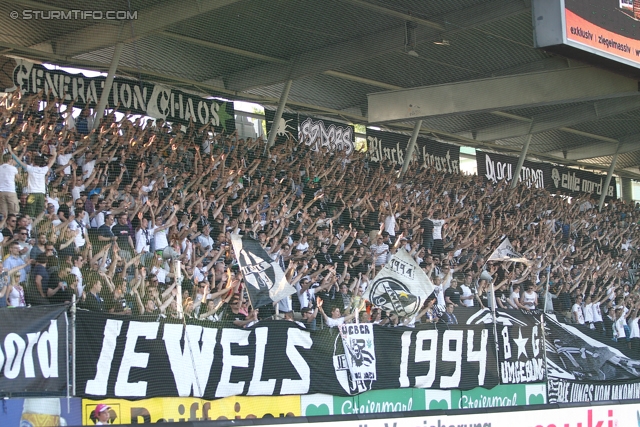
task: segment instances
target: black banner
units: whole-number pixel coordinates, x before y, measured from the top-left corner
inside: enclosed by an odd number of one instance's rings
[[[277,145],[285,143],[290,138],[296,141],[298,140],[298,114],[283,113],[276,130],[276,138],[274,144]],[[276,111],[265,109],[265,117],[267,132],[271,132]]]
[[[524,315],[519,311],[512,312],[500,310],[496,311],[497,319],[497,325],[496,329],[498,341],[500,384],[514,384],[539,383],[545,380],[544,342],[541,317],[534,315]]]
[[[39,306],[30,308],[0,309],[0,370],[0,393],[5,396],[15,394],[51,392],[64,392],[67,387],[68,345],[66,307],[62,306]]]
[[[308,146],[314,151],[318,151],[322,148],[326,148],[330,151],[343,151],[346,155],[350,155],[355,149],[355,131],[353,126],[328,120],[302,116],[299,116],[299,128],[298,141]]]
[[[581,403],[603,401],[632,400],[636,400],[640,399],[640,379],[621,381],[610,381],[606,383],[598,383],[578,381],[562,378],[555,378],[549,377],[547,385],[549,403]]]
[[[416,145],[412,162],[417,161],[421,168],[433,167],[438,171],[459,174],[460,172],[459,160],[460,154],[460,147],[453,145],[442,143],[429,138],[419,136],[416,141]],[[401,167],[404,161],[410,136],[389,132],[378,131],[367,129],[367,139],[369,159],[373,162],[378,162],[387,160],[391,160],[397,167]]]
[[[272,395],[322,393],[346,396],[371,390],[413,387],[471,389],[480,386],[490,388],[499,384],[495,347],[491,325],[452,325],[440,324],[419,328],[388,328],[364,324],[348,326],[350,336],[374,337],[374,346],[367,345],[367,339],[349,341],[355,344],[345,353],[342,338],[336,328],[310,332],[288,321],[262,321],[250,329],[225,328],[210,322],[187,321],[186,332],[182,323],[177,321],[156,322],[139,319],[124,319],[79,310],[77,339],[84,344],[77,361],[77,392],[79,396],[95,398],[112,397],[134,399],[153,397],[192,396],[210,399],[236,395]],[[371,366],[372,362],[377,368],[377,376],[352,376],[348,366]]]
[[[115,78],[108,98],[107,109],[113,109],[120,103],[118,111],[125,113],[129,111],[133,114],[139,114],[164,119],[169,122],[187,125],[192,119],[198,128],[210,122],[217,132],[231,133],[235,130],[234,103],[206,98],[162,85],[121,78]],[[86,77],[81,74],[72,74],[58,70],[49,70],[43,66],[19,59],[12,75],[15,86],[21,89],[27,94],[34,94],[42,90],[46,94],[51,90],[53,96],[61,99],[66,105],[76,98],[75,106],[81,108],[86,105],[95,109],[101,97],[106,77]]]
[[[561,166],[551,166],[551,177],[549,187],[549,192],[559,193],[577,197],[591,196],[592,199],[599,200],[605,183],[606,175],[600,175],[583,170],[573,169]],[[608,202],[612,199],[617,199],[616,177],[612,177],[609,187],[606,192],[605,201]]]
[[[547,315],[545,319],[547,347],[548,375],[548,393],[549,403],[583,402],[630,399],[640,399],[640,361],[629,356],[630,351],[626,341],[615,342],[603,335],[603,325],[598,325],[593,331],[586,325],[570,325],[559,322],[555,317]]]
[[[511,182],[518,162],[518,157],[514,157],[480,151],[476,149],[476,157],[478,176],[484,176],[486,180],[496,183],[499,181],[504,181]],[[549,184],[550,174],[550,170],[549,165],[543,163],[533,162],[525,160],[521,169],[519,182],[525,182],[529,187],[542,188],[547,188]]]

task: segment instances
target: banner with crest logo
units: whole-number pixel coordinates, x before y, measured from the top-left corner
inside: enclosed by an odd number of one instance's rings
[[[376,276],[368,290],[368,300],[376,306],[395,313],[400,316],[409,317],[417,314],[428,297],[433,293],[434,287],[427,275],[405,249],[400,248]]]

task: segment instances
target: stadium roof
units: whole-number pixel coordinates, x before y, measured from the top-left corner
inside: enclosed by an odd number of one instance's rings
[[[439,95],[428,99],[430,113],[423,118],[422,131],[462,145],[518,154],[531,133],[529,157],[606,171],[618,149],[617,175],[640,178],[640,94],[619,93],[614,89],[579,96],[559,90],[559,96],[534,99],[512,89],[534,77],[563,88],[563,78],[593,68],[533,47],[531,3],[526,0],[321,0],[135,0],[98,3],[88,0],[37,1],[29,0],[0,0],[0,52],[4,55],[81,68],[107,70],[116,43],[124,43],[117,74],[233,99],[276,105],[287,80],[293,80],[287,104],[288,109],[365,124],[369,123],[369,95],[392,90],[388,95],[404,93],[398,89],[419,88],[452,97],[486,88],[478,100],[487,102],[487,108],[444,105]],[[63,19],[43,19],[49,10],[75,11],[94,10],[128,11],[137,18],[120,21],[85,19]],[[375,125],[390,129],[411,132],[413,120],[381,120]],[[635,81],[623,75],[603,79],[616,82]],[[495,83],[505,88],[502,92],[487,91]]]

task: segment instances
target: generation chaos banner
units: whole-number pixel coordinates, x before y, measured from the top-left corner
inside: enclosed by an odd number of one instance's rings
[[[217,132],[231,133],[235,130],[234,103],[206,98],[163,85],[115,77],[108,96],[107,109],[117,108],[119,112],[144,115],[187,126],[192,120],[198,128],[210,123]],[[81,74],[73,74],[58,70],[50,70],[41,65],[23,60],[17,60],[17,65],[14,70],[12,78],[15,86],[26,94],[35,94],[42,90],[46,96],[50,91],[52,96],[58,98],[66,105],[75,100],[75,106],[81,108],[85,106],[95,109],[102,96],[106,76],[86,77]]]

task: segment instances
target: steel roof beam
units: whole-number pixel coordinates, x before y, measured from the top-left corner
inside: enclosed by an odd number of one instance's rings
[[[568,127],[578,124],[601,119],[617,115],[640,108],[640,94],[635,94],[627,97],[608,99],[577,106],[570,106],[534,116],[530,118],[520,118],[500,112],[491,113],[515,120],[475,130],[475,139],[486,141],[497,140],[524,136],[528,134],[530,121],[533,120],[534,125],[530,132],[535,134],[557,129],[572,133],[577,133],[592,138],[610,142],[617,141],[598,135],[585,133]]]
[[[290,64],[284,67],[276,64],[268,64],[240,71],[225,78],[227,88],[240,91],[281,83],[290,79],[296,79],[353,64],[394,51],[398,51],[404,48],[405,34],[405,25],[400,25],[394,28],[303,53],[290,58]],[[432,21],[443,22],[445,32],[430,27],[418,26],[415,30],[417,44],[440,39],[448,35],[481,25],[529,10],[527,2],[522,0],[494,0],[471,7],[436,17]]]
[[[550,152],[549,155],[555,156],[561,158],[574,161],[582,160],[601,157],[612,156],[616,153],[623,154],[638,151],[640,151],[640,134],[634,134],[619,138],[619,149],[617,144],[605,144],[601,143],[597,144],[586,145],[567,150],[558,150]]]
[[[137,18],[131,27],[130,21],[121,21],[117,26],[105,21],[61,36],[52,40],[54,51],[57,55],[68,56],[73,56],[137,39],[177,23],[194,17],[235,3],[240,0],[173,0],[167,2],[163,2],[155,6],[137,11]]]
[[[362,0],[341,0],[344,2],[379,13],[412,22],[421,25],[439,30],[444,32],[445,27],[440,23],[420,18],[410,14],[400,12]]]
[[[159,34],[173,39],[225,52],[262,61],[285,65],[290,64],[288,60],[269,56],[208,41],[195,38],[167,31],[163,31]],[[389,90],[401,89],[401,87],[374,80],[361,77],[341,72],[330,70],[326,70],[323,74],[342,79],[382,88]]]
[[[368,96],[369,117],[370,123],[383,123],[412,120],[429,117],[464,114],[575,102],[580,102],[634,95],[638,94],[638,81],[596,67],[582,67],[475,80],[395,91],[373,93]],[[491,140],[506,138],[495,133],[484,133],[476,139]],[[519,127],[526,127],[527,123],[519,123]],[[528,134],[519,130],[517,135]]]

